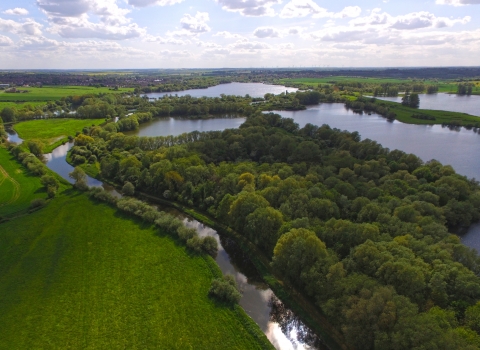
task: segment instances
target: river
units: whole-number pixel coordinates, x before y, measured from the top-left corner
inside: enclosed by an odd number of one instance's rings
[[[182,96],[189,95],[193,97],[220,97],[221,94],[229,95],[242,96],[248,95],[255,98],[262,97],[268,93],[279,94],[288,91],[289,93],[297,91],[299,89],[277,85],[273,85],[257,83],[229,83],[227,84],[222,84],[204,89],[194,89],[176,92],[149,93],[144,94],[150,98],[160,98],[167,95]]]

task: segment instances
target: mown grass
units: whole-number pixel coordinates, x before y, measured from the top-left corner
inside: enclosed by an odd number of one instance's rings
[[[99,125],[103,123],[104,119],[45,119],[41,120],[34,120],[22,122],[15,124],[14,129],[23,140],[27,141],[35,139],[43,142],[46,146],[44,152],[48,153],[61,144],[68,140],[68,136],[72,136],[74,137],[77,131],[81,132],[84,127],[95,125]]]
[[[33,214],[0,225],[0,349],[256,349],[261,347],[247,329],[235,310],[218,305],[207,296],[214,272],[203,257],[189,255],[184,247],[141,222],[123,216],[107,205],[90,201],[85,195],[73,193],[54,199],[46,208]]]
[[[0,216],[5,217],[9,217],[16,214],[20,214],[28,209],[31,201],[36,198],[47,198],[46,192],[40,182],[40,178],[29,174],[27,170],[18,162],[14,158],[5,148],[0,147]]]
[[[447,111],[437,110],[417,109],[404,106],[399,103],[388,101],[380,100],[376,99],[376,104],[383,104],[389,107],[396,115],[396,119],[402,122],[412,124],[421,124],[425,125],[440,124],[446,124],[459,123],[463,126],[469,125],[473,126],[480,124],[480,117],[473,116],[465,113]],[[428,120],[412,118],[412,115],[420,115],[418,114],[434,117],[436,120]]]
[[[0,91],[0,101],[6,102],[25,101],[29,102],[32,101],[52,101],[59,100],[64,97],[73,96],[78,96],[88,94],[113,93],[129,92],[134,90],[131,88],[121,88],[117,90],[110,90],[110,88],[104,87],[99,88],[86,86],[45,86],[40,88],[34,87],[19,87],[18,90],[27,90],[27,93],[7,93],[4,91]]]

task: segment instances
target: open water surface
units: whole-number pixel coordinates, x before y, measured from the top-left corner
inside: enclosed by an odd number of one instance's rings
[[[204,89],[194,89],[176,92],[149,93],[144,94],[150,98],[160,98],[167,95],[180,96],[189,95],[193,97],[220,97],[221,94],[229,95],[242,96],[248,95],[255,98],[262,97],[267,93],[278,94],[288,91],[290,93],[298,90],[295,88],[287,87],[279,85],[273,85],[258,83],[230,83],[226,84],[222,84]]]

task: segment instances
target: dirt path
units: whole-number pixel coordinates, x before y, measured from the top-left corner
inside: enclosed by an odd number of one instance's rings
[[[13,194],[10,200],[4,203],[0,204],[0,207],[14,202],[19,199],[20,193],[20,185],[15,179],[10,176],[2,166],[0,166],[0,172],[4,177],[4,179],[0,180],[0,184],[2,184],[5,180],[9,180],[13,185],[14,189]]]

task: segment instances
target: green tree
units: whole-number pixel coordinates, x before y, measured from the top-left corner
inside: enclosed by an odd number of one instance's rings
[[[75,182],[75,187],[81,190],[85,190],[88,189],[87,180],[87,176],[85,172],[82,168],[77,166],[78,167],[75,167],[73,171],[69,173],[69,177],[73,179]]]

